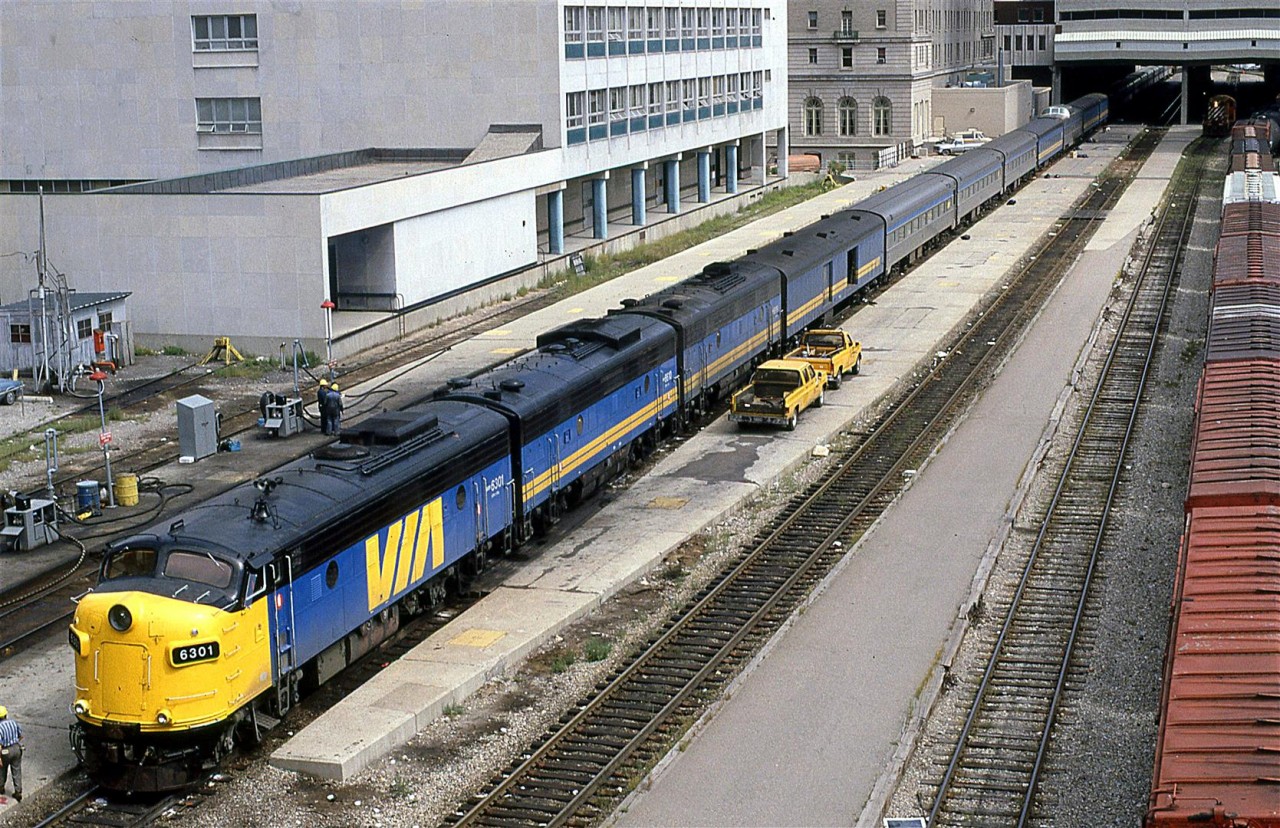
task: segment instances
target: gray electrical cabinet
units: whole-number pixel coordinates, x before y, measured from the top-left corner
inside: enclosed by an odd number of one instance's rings
[[[192,395],[176,402],[180,451],[181,455],[199,459],[216,453],[218,444],[217,421],[214,402],[200,395]]]

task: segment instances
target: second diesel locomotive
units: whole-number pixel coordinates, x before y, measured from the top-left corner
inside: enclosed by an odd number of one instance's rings
[[[92,777],[107,788],[136,791],[176,789],[289,710],[305,686],[320,684],[398,629],[402,617],[439,603],[450,585],[484,570],[488,557],[518,547],[745,378],[756,364],[783,351],[806,327],[822,322],[873,282],[969,220],[1107,119],[1107,97],[1092,94],[1071,104],[1068,118],[1042,118],[729,263],[710,264],[701,274],[599,318],[582,320],[538,336],[536,351],[440,389],[430,399],[344,429],[342,440],[107,547],[98,587],[80,601],[68,636],[75,655],[74,748]]]

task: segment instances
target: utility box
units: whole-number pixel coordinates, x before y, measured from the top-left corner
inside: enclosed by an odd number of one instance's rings
[[[176,401],[180,454],[197,460],[216,453],[218,444],[218,423],[213,401],[199,395],[193,395]]]
[[[278,437],[286,437],[302,432],[304,420],[302,414],[303,402],[300,398],[279,398],[265,404],[262,426],[268,433]]]
[[[0,532],[0,551],[27,551],[51,543],[58,538],[56,503],[50,499],[32,498],[19,495],[16,499],[15,505],[4,511],[4,525]]]

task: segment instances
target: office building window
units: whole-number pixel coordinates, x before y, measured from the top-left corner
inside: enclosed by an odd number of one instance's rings
[[[818,64],[818,50],[815,48],[808,48],[808,64]]]
[[[697,36],[700,38],[706,38],[710,36],[710,8],[699,8],[696,10],[697,28]]]
[[[665,10],[665,38],[672,39],[678,38],[679,34],[679,8],[666,7]]]
[[[1019,51],[1023,50],[1023,36],[1019,34],[1015,36],[1015,49]]]
[[[823,106],[821,100],[815,97],[811,97],[805,100],[804,107],[804,132],[806,136],[817,136],[822,134],[822,110]]]
[[[877,47],[877,64],[887,64],[887,47]]]
[[[656,82],[648,84],[648,111],[650,115],[659,115],[663,110],[663,91],[661,82]]]
[[[261,134],[262,130],[261,103],[259,98],[196,98],[197,116],[197,131],[208,133],[246,133]]]
[[[610,122],[617,122],[626,119],[626,111],[627,87],[617,87],[609,90],[609,118]]]
[[[588,109],[587,113],[588,117],[588,125],[593,126],[604,125],[606,116],[606,90],[590,90],[587,97]]]
[[[1038,35],[1038,47],[1040,51],[1046,51],[1047,44],[1046,43],[1046,35]]]
[[[853,51],[852,47],[842,47],[841,52],[841,67],[845,69],[852,69],[854,65],[853,56]]]
[[[1034,22],[1043,22],[1044,18],[1044,8],[1035,8],[1033,11],[1033,18]]]
[[[666,109],[667,113],[678,112],[681,98],[680,89],[680,81],[668,81],[666,84]]]
[[[645,36],[645,9],[637,7],[627,9],[628,21],[628,28],[627,37],[631,40],[642,40]]]
[[[712,15],[712,36],[718,38],[725,36],[725,10],[722,8],[714,8],[711,13]]]
[[[625,37],[625,15],[626,9],[622,7],[610,6],[607,10],[608,27],[607,38],[610,42],[622,42]]]
[[[628,113],[629,117],[634,118],[642,117],[645,113],[646,109],[645,85],[641,84],[630,85],[629,92]]]
[[[839,114],[839,134],[843,136],[852,136],[857,134],[856,124],[857,110],[857,105],[854,99],[850,97],[844,97],[839,100],[838,106]]]
[[[565,8],[565,35],[564,39],[566,43],[581,43],[583,39],[583,7],[578,7],[569,6]]]
[[[1004,37],[1004,50],[1007,52],[1012,50],[1012,46],[1011,44],[1012,40],[1011,35],[1006,34]]]
[[[726,13],[726,32],[728,37],[736,37],[738,34],[738,12],[733,9],[728,9]]]
[[[681,13],[681,38],[691,39],[694,37],[695,25],[695,9],[689,8],[680,9]]]
[[[649,7],[645,10],[646,14],[646,21],[647,35],[649,39],[659,39],[662,35],[662,19],[663,9],[659,7]]]
[[[876,28],[882,29],[887,27],[887,10],[881,9],[876,11]]]
[[[846,36],[854,34],[853,23],[853,18],[852,11],[848,10],[842,10],[841,15],[841,33]]]
[[[736,102],[739,98],[739,75],[732,74],[727,77],[727,84],[726,99],[731,102]]]
[[[873,135],[880,136],[890,135],[892,130],[892,104],[888,98],[882,96],[874,99],[873,104]]]
[[[761,36],[762,30],[763,10],[758,8],[751,10],[751,32],[753,36]]]
[[[698,100],[698,106],[701,108],[709,107],[711,103],[711,80],[709,77],[697,78]]]
[[[684,110],[693,110],[696,106],[696,90],[697,84],[694,79],[687,79],[682,81],[683,89],[682,102]]]
[[[255,14],[246,15],[204,15],[191,17],[194,51],[249,50],[255,50],[259,47]]]
[[[808,27],[810,29],[818,29],[818,12],[812,10],[807,13]]]
[[[584,126],[585,92],[572,92],[566,94],[565,111],[565,121],[567,129],[579,128]]]
[[[597,6],[590,6],[586,8],[586,18],[587,40],[593,42],[601,42],[604,40],[605,18],[605,8]]]

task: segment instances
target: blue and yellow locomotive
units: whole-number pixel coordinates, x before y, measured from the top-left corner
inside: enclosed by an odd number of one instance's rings
[[[424,402],[374,416],[342,432],[342,440],[107,547],[97,587],[80,601],[68,636],[75,656],[73,745],[91,777],[110,789],[148,791],[180,788],[291,709],[306,685],[319,685],[397,631],[402,618],[440,603],[451,585],[482,572],[490,555],[507,553],[528,540],[749,376],[755,365],[787,348],[807,326],[826,323],[840,305],[1002,196],[1069,140],[1106,121],[1106,97],[1090,96],[1070,106],[1070,119],[1036,122],[728,263],[714,263],[690,279],[599,318],[581,320],[538,336],[536,350],[474,376],[452,380]]]

